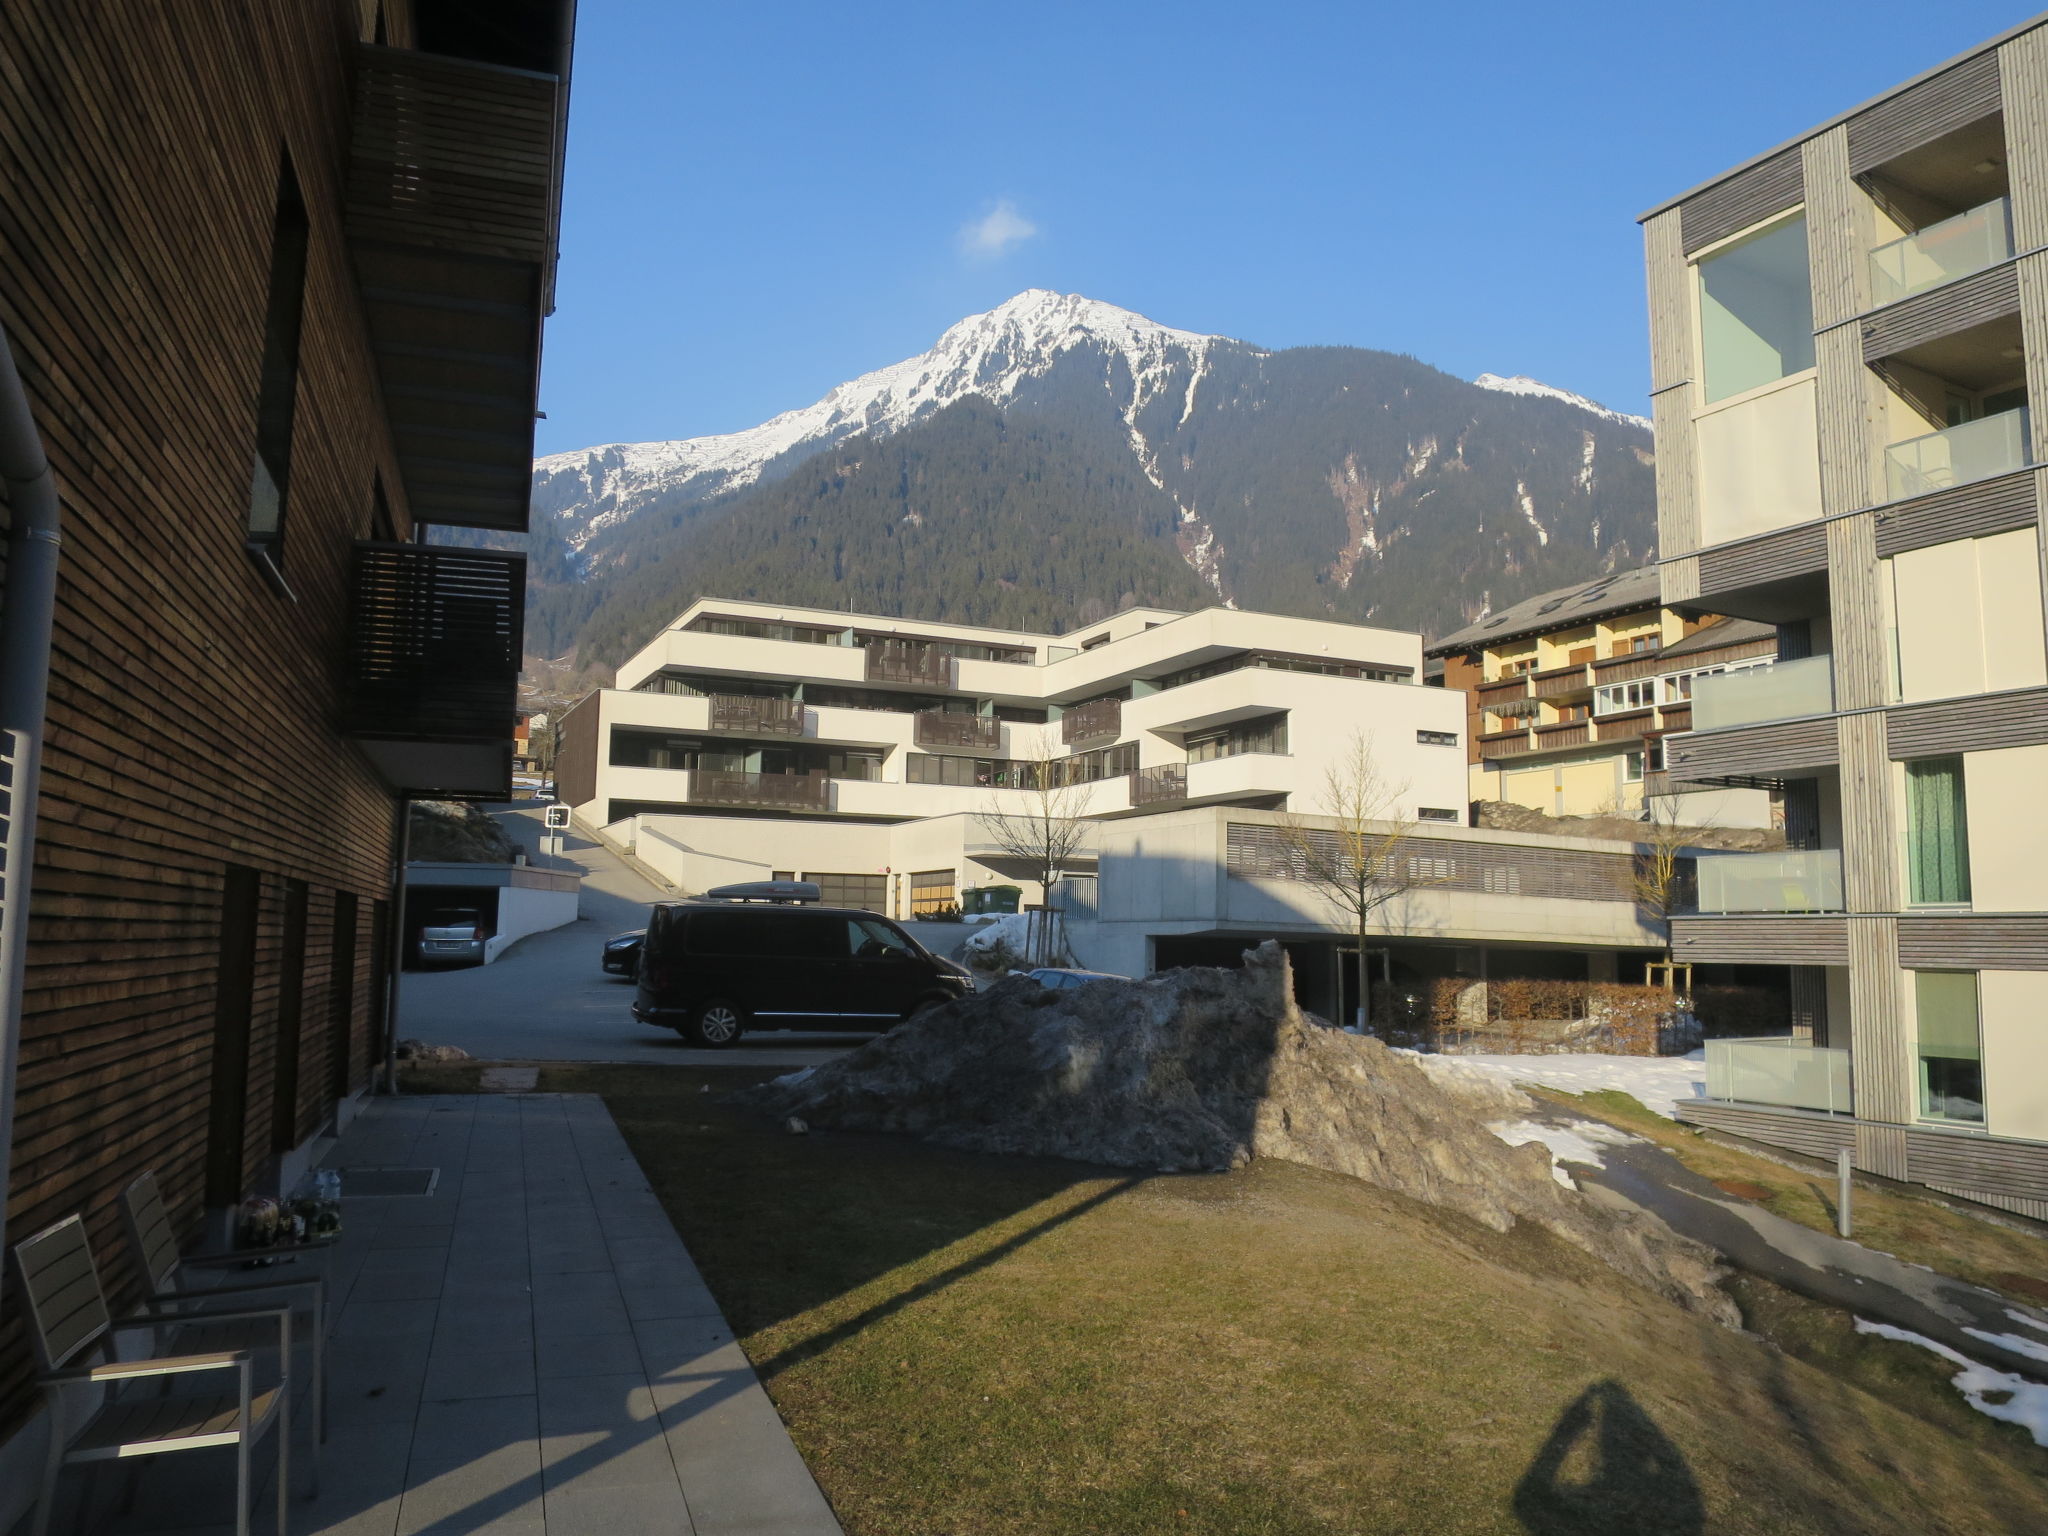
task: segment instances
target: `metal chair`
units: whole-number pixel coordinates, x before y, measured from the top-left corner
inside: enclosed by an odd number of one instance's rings
[[[130,1258],[151,1291],[149,1300],[192,1320],[178,1326],[179,1343],[202,1351],[247,1347],[248,1322],[221,1321],[215,1305],[222,1298],[245,1305],[260,1305],[265,1298],[296,1289],[310,1291],[311,1406],[315,1446],[326,1440],[326,1291],[324,1278],[318,1275],[243,1281],[192,1288],[188,1271],[234,1267],[269,1253],[245,1251],[203,1255],[181,1255],[154,1173],[149,1170],[124,1189],[120,1201]],[[317,1452],[313,1470],[317,1487]]]
[[[285,1536],[289,1493],[289,1308],[232,1314],[240,1319],[268,1318],[275,1329],[283,1373],[278,1387],[255,1390],[249,1350],[234,1350],[114,1362],[108,1347],[113,1328],[81,1219],[73,1214],[13,1246],[28,1328],[50,1416],[49,1445],[32,1536],[46,1536],[63,1467],[231,1445],[236,1447],[236,1536],[248,1536],[250,1526],[251,1450],[254,1440],[274,1428],[277,1439],[278,1536]],[[67,1388],[101,1389],[75,1429],[67,1416]],[[103,1363],[75,1368],[70,1362],[96,1351]],[[226,1377],[233,1385],[206,1390],[207,1382],[187,1379]],[[140,1395],[131,1389],[142,1382],[157,1385],[162,1395]],[[154,1326],[157,1309],[146,1304],[141,1326]]]

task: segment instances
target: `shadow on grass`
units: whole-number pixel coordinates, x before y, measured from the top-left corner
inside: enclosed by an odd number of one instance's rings
[[[1568,1406],[1514,1491],[1513,1511],[1531,1536],[1699,1536],[1705,1529],[1705,1511],[1700,1489],[1684,1457],[1620,1383],[1609,1380],[1594,1384]],[[1584,1469],[1584,1475],[1568,1475],[1567,1463]]]

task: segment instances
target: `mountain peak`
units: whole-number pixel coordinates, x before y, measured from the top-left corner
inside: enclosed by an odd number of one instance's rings
[[[1578,393],[1552,386],[1524,375],[1504,376],[1491,373],[1483,373],[1472,381],[1478,387],[1498,392],[1536,398],[1554,399],[1616,422],[1637,426],[1649,430],[1653,423],[1644,417],[1616,411]]]

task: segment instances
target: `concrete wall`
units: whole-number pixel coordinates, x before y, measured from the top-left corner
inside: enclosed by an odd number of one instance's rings
[[[2048,908],[2048,812],[2043,809],[2043,796],[2048,793],[2048,746],[2031,746],[1965,754],[1963,759],[1972,909],[1979,912],[2039,912]]]
[[[491,963],[520,939],[532,934],[568,925],[576,921],[579,914],[580,892],[576,889],[539,889],[512,884],[499,892],[497,931],[486,944],[485,964]]]
[[[1703,546],[1724,542],[1820,517],[1822,511],[1814,375],[1808,371],[1715,404],[1694,417],[1694,435],[1697,448],[1700,539]]]
[[[1983,971],[1978,973],[1986,1100],[1986,1129],[1992,1134],[2048,1142],[2048,971]]]
[[[1887,561],[1898,662],[1898,698],[1913,701],[2048,684],[2048,655],[2044,655],[2039,538],[2031,527],[1982,538],[1964,539],[1901,553]]]

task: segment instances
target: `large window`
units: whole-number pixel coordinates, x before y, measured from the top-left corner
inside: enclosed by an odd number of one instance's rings
[[[1910,900],[1913,905],[1951,905],[1968,903],[1971,893],[1963,764],[1960,756],[1911,762],[1906,765],[1907,830]]]
[[[1154,680],[1155,689],[1163,691],[1245,668],[1302,672],[1363,680],[1403,683],[1411,681],[1412,674],[1405,670],[1371,667],[1359,663],[1261,652],[1247,652],[1221,658],[1166,674]]]
[[[1915,1002],[1921,1116],[1976,1124],[1984,1121],[1984,1097],[1977,974],[1973,972],[1914,972]]]
[[[1709,402],[1739,394],[1814,367],[1813,322],[1805,219],[1801,215],[1718,252],[1698,262],[1704,394]]]
[[[1222,731],[1188,737],[1187,760],[1191,763],[1253,753],[1284,754],[1288,753],[1288,717],[1284,712],[1231,726]]]
[[[1651,707],[1657,701],[1656,679],[1642,679],[1629,682],[1601,686],[1595,695],[1595,713],[1602,715],[1624,712]]]
[[[688,628],[697,632],[751,638],[763,638],[791,642],[835,645],[847,643],[842,631],[756,620],[704,616],[694,621]]]

